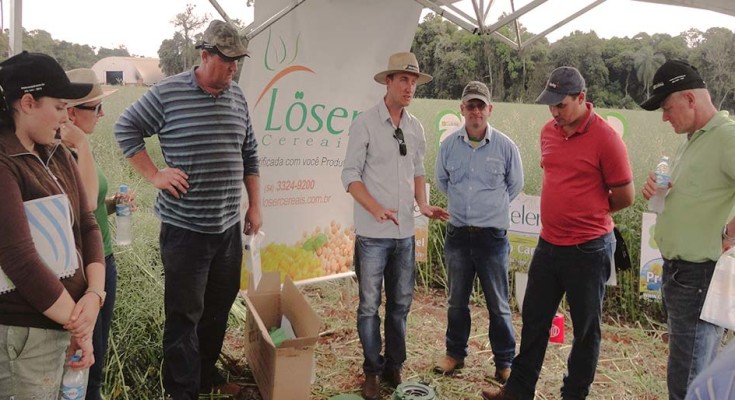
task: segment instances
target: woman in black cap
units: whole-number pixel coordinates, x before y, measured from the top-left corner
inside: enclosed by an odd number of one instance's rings
[[[68,151],[59,145],[58,135],[69,123],[66,109],[67,99],[82,98],[92,90],[92,84],[72,84],[60,65],[52,58],[43,54],[23,52],[0,63],[0,178],[0,302],[0,398],[30,399],[35,398],[51,399],[58,396],[66,355],[81,350],[81,361],[67,362],[73,368],[88,368],[94,361],[91,337],[104,294],[104,260],[100,233],[87,201],[78,170]]]

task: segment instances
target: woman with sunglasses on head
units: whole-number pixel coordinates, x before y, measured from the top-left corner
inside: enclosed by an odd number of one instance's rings
[[[0,104],[0,234],[0,268],[14,286],[0,294],[0,398],[35,399],[57,398],[66,357],[81,349],[81,360],[67,362],[72,368],[86,368],[95,363],[91,337],[104,294],[104,271],[101,234],[88,204],[79,172],[69,153],[56,138],[59,132],[67,129],[66,99],[84,98],[93,87],[88,84],[72,84],[59,64],[52,58],[44,54],[23,52],[0,63],[0,84],[3,94]],[[30,206],[61,198],[68,206],[58,208],[60,217],[51,219],[47,234],[50,251],[45,250],[32,232],[38,231]],[[68,243],[68,269],[60,270],[47,261]],[[54,228],[70,231],[68,236],[55,234]],[[50,207],[44,211],[55,211]]]
[[[99,119],[105,115],[103,109],[103,99],[116,91],[104,91],[92,69],[73,69],[66,74],[73,83],[93,84],[92,90],[87,96],[70,102],[67,109],[68,117],[72,124],[71,129],[66,129],[61,132],[62,142],[71,149],[78,164],[90,209],[94,210],[96,220],[102,234],[105,262],[105,279],[104,290],[106,295],[93,334],[94,355],[96,362],[90,369],[86,400],[101,400],[101,386],[104,379],[104,366],[116,295],[117,279],[117,267],[113,252],[113,243],[108,216],[114,212],[116,201],[120,193],[108,197],[108,180],[94,160],[88,138],[94,131]],[[125,195],[135,210],[135,192],[129,192]]]

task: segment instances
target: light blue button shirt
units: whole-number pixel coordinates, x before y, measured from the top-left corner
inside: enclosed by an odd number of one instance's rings
[[[423,127],[418,120],[404,109],[399,125],[404,135],[407,147],[407,156],[400,156],[398,142],[394,137],[395,128],[383,99],[377,105],[356,117],[349,129],[349,138],[343,170],[341,176],[343,186],[348,190],[351,183],[361,181],[375,200],[387,209],[396,209],[399,225],[395,224],[391,221],[377,222],[373,216],[356,201],[354,208],[354,219],[356,234],[372,238],[406,238],[414,235],[414,223],[413,210],[415,191],[414,177],[426,175],[423,164],[425,151],[425,140]]]
[[[503,133],[493,128],[488,123],[485,137],[477,148],[470,144],[465,126],[453,133],[443,141],[436,162],[436,178],[439,189],[448,196],[449,223],[456,226],[491,227],[501,229],[508,229],[510,224],[509,213],[509,203],[521,192],[523,185],[523,171],[521,158],[516,144]]]

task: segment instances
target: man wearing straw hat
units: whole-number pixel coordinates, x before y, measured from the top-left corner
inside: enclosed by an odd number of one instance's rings
[[[377,399],[379,395],[379,375],[393,388],[401,383],[400,369],[406,358],[405,336],[407,315],[411,306],[414,283],[415,250],[413,206],[415,199],[422,213],[430,218],[448,219],[446,210],[428,204],[425,189],[425,173],[423,164],[425,145],[423,128],[417,119],[405,109],[411,102],[417,85],[431,81],[431,76],[420,72],[415,55],[406,51],[390,55],[387,69],[374,76],[375,81],[386,86],[386,95],[377,105],[361,114],[352,122],[341,179],[345,189],[355,198],[354,219],[356,232],[355,247],[355,269],[359,284],[359,305],[357,313],[357,327],[364,354],[363,370],[366,375],[361,394],[367,399]],[[385,337],[385,351],[382,355],[379,310],[383,280],[386,286]]]
[[[257,144],[244,94],[232,79],[238,67],[237,62],[249,54],[237,30],[223,21],[213,20],[203,34],[203,41],[196,47],[202,50],[200,64],[192,69],[159,82],[121,115],[115,126],[116,139],[128,160],[138,172],[160,190],[153,209],[161,221],[160,248],[165,277],[165,321],[163,343],[163,386],[172,399],[197,399],[200,392],[236,395],[240,387],[227,381],[217,370],[216,364],[224,339],[229,311],[238,293],[242,253],[241,235],[257,233],[261,225]],[[161,169],[153,163],[146,149],[144,139],[157,133],[167,166]],[[248,196],[248,208],[241,227],[240,203],[243,183]]]

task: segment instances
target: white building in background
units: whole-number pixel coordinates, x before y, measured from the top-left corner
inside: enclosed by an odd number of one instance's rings
[[[93,65],[91,69],[95,72],[98,80],[106,84],[113,85],[143,85],[150,86],[156,83],[165,77],[160,67],[158,58],[120,57],[107,57],[100,60]]]

